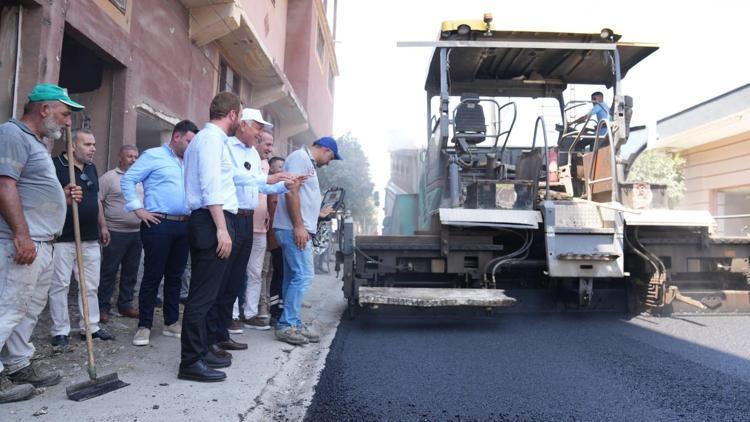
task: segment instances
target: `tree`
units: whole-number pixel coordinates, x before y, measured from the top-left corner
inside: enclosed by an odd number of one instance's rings
[[[642,154],[636,160],[632,167],[628,176],[628,181],[640,181],[655,184],[667,184],[667,196],[670,208],[674,207],[682,198],[686,190],[685,179],[683,171],[685,164],[685,160],[677,154],[672,155],[666,152],[655,150],[651,150]]]
[[[376,222],[374,205],[372,200],[374,187],[370,174],[370,166],[369,162],[356,138],[348,132],[337,140],[339,153],[344,159],[340,161],[335,160],[319,171],[319,184],[322,192],[331,187],[342,187],[345,191],[345,202],[348,210],[350,210],[353,218],[362,227],[375,227]]]

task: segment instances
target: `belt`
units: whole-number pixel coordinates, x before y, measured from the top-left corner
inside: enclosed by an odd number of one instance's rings
[[[154,215],[163,220],[171,221],[182,222],[188,221],[190,217],[186,215],[172,215],[160,213],[154,213]]]
[[[240,216],[253,216],[254,212],[254,210],[246,209],[238,209],[237,215]]]

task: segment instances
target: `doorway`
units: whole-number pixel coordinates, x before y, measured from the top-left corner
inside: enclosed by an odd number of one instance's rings
[[[113,120],[112,109],[115,87],[116,73],[124,70],[112,57],[108,56],[105,52],[70,26],[66,26],[62,46],[60,64],[59,85],[67,89],[71,98],[86,107],[82,112],[73,113],[73,129],[83,128],[91,130],[96,140],[97,149],[94,160],[98,173],[102,174],[117,163],[117,156],[122,140],[112,140],[112,126]],[[52,150],[53,155],[60,153],[65,145],[57,142]]]

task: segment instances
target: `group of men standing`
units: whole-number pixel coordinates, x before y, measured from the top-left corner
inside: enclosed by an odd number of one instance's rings
[[[96,150],[94,135],[83,129],[74,131],[74,154],[50,158],[44,139],[56,141],[70,124],[72,112],[84,109],[55,84],[39,84],[32,90],[22,118],[0,125],[0,338],[2,349],[0,369],[8,369],[0,379],[0,403],[30,398],[35,388],[57,384],[61,378],[60,372],[41,373],[30,361],[35,349],[29,338],[48,299],[52,319],[51,336],[53,347],[68,346],[70,329],[67,300],[71,273],[78,279],[70,202],[78,202],[85,276],[90,307],[89,318],[93,337],[108,341],[115,338],[99,325],[107,322],[118,271],[120,281],[117,308],[121,316],[138,318],[138,328],[131,343],[138,346],[149,344],[159,287],[163,281],[164,335],[180,338],[182,347],[178,378],[199,381],[222,381],[227,375],[216,369],[231,366],[231,351],[247,349],[249,345],[232,340],[230,333],[241,332],[240,316],[248,328],[269,329],[271,297],[283,292],[285,305],[276,325],[276,338],[295,345],[318,341],[318,333],[300,319],[301,302],[313,275],[311,236],[315,232],[321,199],[315,168],[340,158],[335,140],[327,137],[290,154],[286,161],[277,157],[268,160],[273,149],[272,124],[264,120],[259,110],[244,108],[236,94],[219,92],[210,103],[209,121],[201,131],[189,119],[177,123],[168,144],[144,151],[140,157],[134,144],[121,146],[118,166],[99,178],[92,160]],[[180,292],[188,256],[191,260],[191,276],[181,325],[179,321]],[[270,286],[267,268],[272,260],[283,267],[281,288]],[[144,259],[137,310],[133,300],[142,250]],[[75,167],[75,183],[67,179],[70,164]]]

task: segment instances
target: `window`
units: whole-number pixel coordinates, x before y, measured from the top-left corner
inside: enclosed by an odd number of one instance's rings
[[[240,87],[241,83],[239,75],[225,62],[222,60],[220,63],[220,70],[218,91],[229,91],[234,93],[240,96]]]
[[[320,59],[321,63],[323,63],[325,42],[322,29],[321,28],[320,23],[318,23],[317,28],[317,40],[316,47],[319,60]]]
[[[732,216],[729,218],[721,218],[717,219],[719,233],[725,236],[750,236],[750,202],[750,186],[747,185],[742,187],[716,191],[716,216]]]
[[[122,12],[125,13],[127,4],[127,0],[111,0],[109,1]]]

